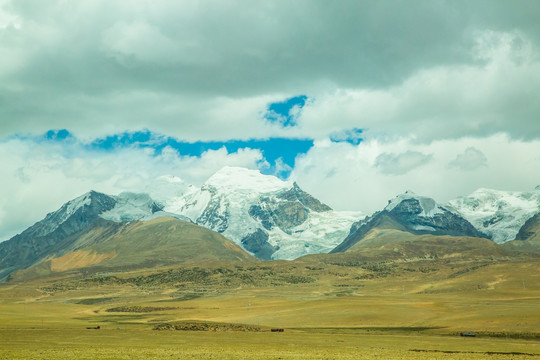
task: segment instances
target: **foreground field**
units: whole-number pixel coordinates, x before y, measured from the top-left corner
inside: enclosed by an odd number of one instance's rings
[[[254,332],[159,332],[142,329],[111,330],[49,329],[22,329],[17,330],[0,330],[0,359],[106,359],[110,360],[131,359],[330,359],[467,359],[540,359],[540,342],[511,339],[481,339],[439,336],[399,335],[370,335],[334,329],[330,332],[314,329],[307,331],[298,330],[282,333]]]
[[[341,258],[339,263],[327,257],[288,262],[267,262],[255,264],[223,263],[85,275],[65,274],[59,277],[7,283],[0,286],[0,359],[322,359],[540,359],[540,265],[536,259],[463,261],[431,260],[363,263]],[[475,332],[475,338],[459,337],[460,332]],[[283,328],[285,332],[270,332],[271,328]],[[185,329],[211,330],[207,331],[185,331]],[[99,330],[86,329],[100,326]]]

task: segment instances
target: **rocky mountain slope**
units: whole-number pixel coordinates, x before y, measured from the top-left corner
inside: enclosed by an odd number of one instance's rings
[[[332,251],[331,253],[344,252],[363,240],[373,229],[391,229],[418,235],[426,234],[474,237],[486,237],[486,235],[480,232],[470,223],[458,214],[443,206],[436,203],[433,199],[417,195],[409,191],[391,200],[383,210],[374,214],[370,217],[356,223],[351,229],[350,233],[345,240]]]

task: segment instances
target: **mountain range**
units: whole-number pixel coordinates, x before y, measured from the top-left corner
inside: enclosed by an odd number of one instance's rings
[[[455,212],[453,212],[447,208],[436,203],[433,199],[417,195],[410,191],[393,198],[383,210],[374,214],[370,217],[366,218],[355,225],[349,235],[342,243],[332,250],[332,252],[343,252],[350,248],[360,241],[371,231],[375,229],[392,229],[407,232],[416,235],[428,234],[437,235],[464,236],[481,238],[487,236],[476,229],[471,223]]]
[[[379,257],[450,256],[466,253],[503,256],[510,251],[539,251],[540,244],[540,186],[530,192],[517,192],[482,189],[443,205],[430,198],[409,191],[392,198],[385,208],[367,217],[359,212],[336,211],[304,191],[295,183],[243,168],[225,167],[212,176],[200,187],[188,184],[174,176],[159,177],[139,193],[127,192],[114,196],[92,191],[70,201],[18,235],[0,244],[0,279],[5,279],[18,270],[25,269],[26,273],[36,275],[83,268],[102,269],[118,269],[203,261],[250,261],[283,259],[288,260],[311,254],[350,252]]]

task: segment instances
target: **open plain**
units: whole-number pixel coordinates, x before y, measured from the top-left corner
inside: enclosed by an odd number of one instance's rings
[[[69,273],[34,280],[12,281],[0,286],[0,359],[349,359],[540,359],[540,264],[535,258],[464,261],[455,260],[423,259],[405,261],[361,262],[326,255],[306,257],[298,260],[248,263],[221,262],[141,270],[87,274]],[[474,333],[476,337],[460,337],[462,333]]]

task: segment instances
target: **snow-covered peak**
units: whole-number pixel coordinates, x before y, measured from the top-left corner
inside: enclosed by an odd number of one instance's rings
[[[52,232],[71,217],[78,210],[82,207],[86,205],[90,205],[92,201],[92,196],[93,190],[63,204],[60,209],[52,213],[48,214],[42,223],[39,232],[40,235],[45,235]]]
[[[389,201],[388,205],[383,209],[390,212],[394,209],[405,200],[418,200],[419,204],[423,211],[417,216],[428,217],[432,217],[436,214],[440,213],[444,213],[444,208],[436,203],[434,199],[417,195],[412,191],[409,190],[404,193],[400,194],[393,199]]]
[[[283,181],[274,176],[261,174],[258,170],[251,170],[246,168],[225,166],[213,175],[206,181],[205,185],[210,186],[227,191],[240,191],[245,190],[260,193],[271,192],[290,188],[293,186],[293,182]]]
[[[448,203],[479,230],[491,236],[495,242],[500,243],[513,240],[526,221],[540,211],[540,193],[537,189],[531,192],[503,191],[491,189],[481,188],[469,195],[452,200]]]
[[[415,195],[413,191],[407,190],[407,191],[403,193],[398,195],[394,198],[388,201],[388,203],[384,210],[389,211],[391,211],[404,200],[413,198]]]

